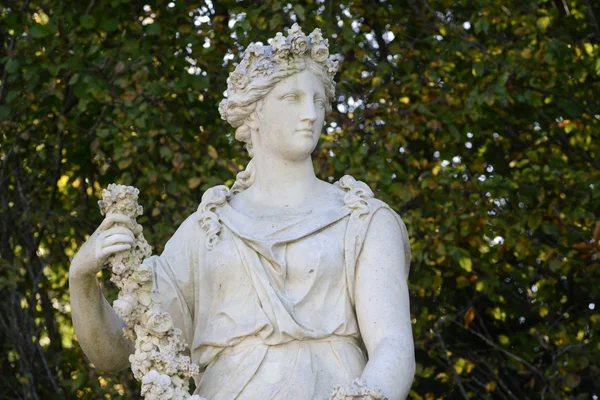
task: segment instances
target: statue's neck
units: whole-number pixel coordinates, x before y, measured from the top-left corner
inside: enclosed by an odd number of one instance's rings
[[[271,157],[255,157],[254,161],[255,165],[256,178],[249,191],[254,201],[276,207],[297,207],[306,203],[306,201],[315,190],[319,182],[315,174],[310,156],[303,160],[293,161]]]

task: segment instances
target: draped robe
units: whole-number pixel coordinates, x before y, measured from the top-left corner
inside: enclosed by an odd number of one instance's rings
[[[280,218],[253,218],[237,210],[226,202],[214,211],[221,225],[218,242],[210,251],[206,245],[206,233],[201,226],[202,215],[199,211],[187,218],[166,245],[163,253],[144,261],[154,269],[156,289],[163,295],[165,308],[171,313],[175,325],[181,329],[190,349],[191,358],[204,372],[196,378],[196,393],[210,400],[279,399],[283,400],[326,399],[335,384],[347,384],[361,375],[367,360],[354,307],[354,289],[357,260],[368,229],[377,229],[370,224],[374,213],[389,206],[369,196],[349,195],[340,188],[339,202],[331,207],[314,210],[309,214]],[[407,273],[410,257],[407,232],[402,220],[394,213],[401,229]]]

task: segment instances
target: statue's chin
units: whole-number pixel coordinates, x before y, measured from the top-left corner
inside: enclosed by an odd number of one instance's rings
[[[297,162],[305,160],[310,157],[316,146],[315,144],[307,140],[306,139],[306,143],[297,143],[294,149],[289,149],[285,152],[284,157],[285,159],[290,161]]]

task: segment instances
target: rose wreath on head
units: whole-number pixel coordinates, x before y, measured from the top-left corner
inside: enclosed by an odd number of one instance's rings
[[[220,116],[236,129],[235,138],[244,143],[251,157],[253,153],[251,138],[251,132],[256,129],[263,97],[280,81],[287,77],[308,69],[323,83],[327,100],[325,104],[325,114],[331,113],[331,104],[335,94],[335,84],[334,77],[338,69],[338,61],[329,54],[329,41],[323,38],[321,30],[317,28],[307,36],[302,31],[298,24],[294,24],[288,31],[286,36],[279,32],[269,41],[270,45],[266,46],[255,43],[250,44],[246,49],[242,60],[228,78],[227,97],[219,105]],[[254,165],[252,159],[245,170],[239,173],[231,191],[235,194],[248,188],[254,181]]]

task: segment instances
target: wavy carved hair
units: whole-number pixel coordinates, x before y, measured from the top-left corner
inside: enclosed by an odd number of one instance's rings
[[[275,85],[283,79],[306,70],[310,71],[323,83],[327,100],[325,107],[325,115],[329,115],[332,110],[331,106],[335,93],[335,82],[327,73],[323,65],[314,61],[309,57],[304,57],[299,61],[293,67],[270,75],[268,80],[261,79],[260,83],[251,81],[242,96],[238,95],[233,98],[229,98],[227,102],[227,121],[233,126],[238,126],[235,132],[235,138],[244,143],[250,157],[254,156],[253,148],[251,140],[252,134],[258,129],[264,97],[272,90]],[[255,182],[256,172],[252,158],[245,169],[237,174],[235,182],[231,189],[232,194],[236,194],[249,188]]]

